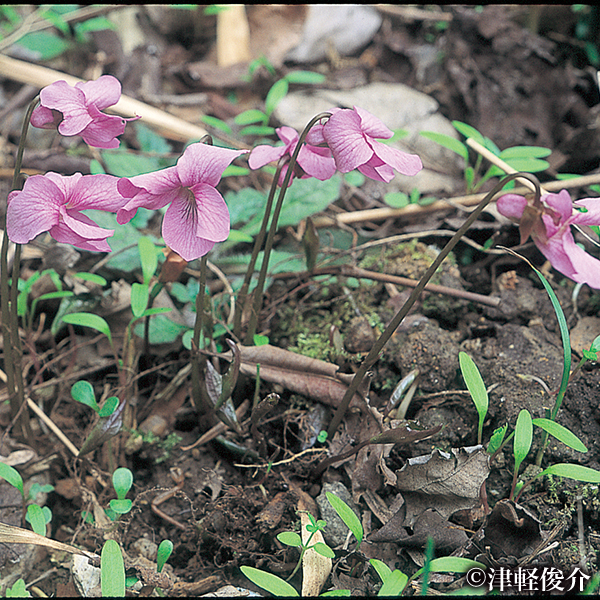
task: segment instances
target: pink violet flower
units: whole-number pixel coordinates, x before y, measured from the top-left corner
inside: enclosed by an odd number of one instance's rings
[[[225,169],[234,159],[247,151],[222,148],[195,142],[187,148],[175,166],[151,173],[118,180],[118,190],[129,201],[117,212],[117,221],[121,224],[128,222],[140,206],[155,211],[168,205],[162,224],[162,233],[165,243],[185,260],[189,262],[206,254],[216,243],[227,239],[230,227],[229,212],[222,195],[215,189]]]
[[[390,139],[394,133],[370,112],[355,106],[353,110],[336,108],[330,109],[331,117],[323,124],[316,124],[307,135],[307,142],[315,146],[327,145],[331,150],[339,172],[346,173],[356,169],[369,178],[387,183],[393,179],[395,170],[404,175],[414,176],[424,167],[419,156],[403,152],[379,141],[375,138]]]
[[[290,180],[290,186],[294,175],[303,178],[313,177],[322,181],[329,179],[335,174],[336,170],[335,162],[328,148],[318,147],[304,143],[298,154],[296,167]],[[283,146],[259,145],[253,149],[248,160],[249,167],[254,170],[262,167],[270,162],[277,161],[286,155],[291,157],[299,140],[299,135],[293,128],[285,126],[275,130],[278,136],[284,142]],[[281,169],[278,185],[282,185],[287,169],[287,165]]]
[[[536,246],[556,270],[579,283],[585,283],[596,289],[600,289],[600,260],[593,257],[576,244],[571,229],[571,225],[600,225],[600,198],[581,199],[572,203],[570,195],[565,189],[556,194],[546,194],[541,197],[541,202],[536,205],[522,196],[515,194],[506,194],[497,199],[497,210],[503,215],[520,224],[522,244],[530,234]]]
[[[101,227],[80,211],[91,209],[115,212],[125,204],[125,200],[117,190],[117,177],[102,174],[96,175],[83,175],[79,173],[69,176],[63,176],[49,171],[44,175],[36,175],[27,179],[22,190],[11,192],[8,197],[7,220],[7,233],[10,240],[16,243],[25,244],[46,230],[58,242],[70,244],[85,250],[107,252],[112,251],[106,240],[115,232]]]
[[[38,128],[52,129],[57,126],[60,134],[64,136],[80,135],[88,145],[100,148],[115,148],[119,146],[118,136],[124,132],[126,121],[140,118],[136,117],[127,119],[117,116],[104,114],[100,111],[117,103],[121,95],[121,84],[116,78],[109,75],[103,75],[94,81],[80,82],[73,87],[61,80],[42,89],[40,93],[40,103],[34,110],[31,117],[31,124]]]

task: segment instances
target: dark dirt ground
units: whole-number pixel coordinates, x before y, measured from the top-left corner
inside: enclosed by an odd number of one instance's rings
[[[190,399],[189,354],[178,341],[141,358],[137,383],[137,422],[154,436],[120,435],[121,456],[134,475],[133,510],[119,520],[113,534],[126,552],[131,575],[155,561],[155,544],[166,538],[175,543],[168,570],[173,584],[166,594],[195,597],[229,584],[257,590],[238,570],[248,564],[287,578],[297,561],[297,550],[278,543],[276,534],[297,527],[299,501],[313,508],[325,485],[343,484],[351,493],[368,538],[355,554],[340,548],[344,541],[326,539],[338,551],[326,589],[349,588],[353,595],[376,595],[379,580],[367,561],[375,557],[410,575],[423,563],[424,531],[434,536],[437,557],[452,554],[512,565],[534,550],[533,564],[551,564],[567,571],[578,565],[595,574],[600,546],[600,499],[597,486],[566,479],[538,480],[519,499],[527,526],[520,530],[507,520],[491,523],[479,501],[461,505],[454,489],[448,513],[431,521],[436,506],[448,500],[433,496],[413,509],[412,518],[398,522],[402,497],[392,480],[409,458],[477,444],[477,414],[458,372],[458,351],[469,352],[491,392],[483,439],[507,422],[513,428],[520,409],[527,408],[535,419],[552,406],[562,373],[562,348],[557,321],[548,296],[527,265],[503,253],[484,253],[460,243],[439,279],[446,285],[502,298],[497,308],[434,294],[424,296],[384,350],[370,377],[370,405],[383,410],[396,383],[415,367],[421,372],[420,385],[406,415],[426,427],[445,426],[435,437],[410,444],[368,448],[314,477],[318,462],[379,431],[375,417],[363,406],[348,413],[332,442],[314,442],[317,431],[327,428],[333,407],[319,400],[319,387],[308,394],[283,381],[262,378],[259,397],[275,392],[281,396],[278,405],[263,417],[253,437],[246,411],[241,434],[227,433],[225,439],[254,452],[264,447],[273,465],[267,470],[264,459],[244,456],[215,441],[189,449],[214,423],[207,415],[199,416]],[[568,6],[522,7],[491,5],[478,12],[474,7],[448,6],[413,15],[398,7],[382,7],[383,23],[373,40],[356,56],[325,60],[313,65],[275,64],[279,75],[300,67],[326,73],[325,89],[377,81],[402,82],[435,97],[444,116],[471,124],[501,147],[535,144],[553,149],[542,181],[555,178],[557,172],[596,173],[600,155],[597,74],[575,36],[577,17]],[[112,35],[96,34],[88,45],[52,61],[50,67],[85,78],[95,67],[121,78],[124,93],[152,103],[163,94],[204,94],[201,112],[227,121],[246,108],[260,108],[273,80],[261,69],[246,83],[233,68],[219,70],[214,62],[215,21],[198,13],[192,20],[151,19],[143,7],[138,9],[147,39],[129,51]],[[274,345],[339,365],[341,373],[352,373],[407,294],[402,288],[364,280],[355,288],[338,276],[313,280],[305,274],[275,277],[266,293],[259,329]],[[106,506],[114,496],[106,447],[76,461],[53,436],[33,422],[36,434],[33,444],[6,435],[2,454],[32,447],[36,458],[17,467],[26,479],[35,475],[56,488],[46,499],[53,515],[49,537],[99,553],[108,529],[85,524],[80,513]],[[90,424],[90,410],[71,401],[69,388],[84,372],[99,393],[116,385],[115,372],[104,340],[83,330],[75,337],[80,350],[70,353],[74,338],[52,338],[47,329],[57,305],[45,305],[35,352],[43,365],[54,359],[32,396],[78,448]],[[600,469],[600,371],[597,363],[588,363],[570,384],[557,420],[578,436],[589,450],[584,454],[550,442],[542,466],[564,461]],[[16,556],[20,555],[19,575],[49,596],[76,596],[68,554],[5,544],[0,546],[0,568],[9,583]],[[432,247],[441,247],[448,238],[429,234],[406,248],[390,244],[346,255],[349,263],[374,271],[419,278]],[[530,242],[519,251],[546,272],[565,313],[570,330],[589,342],[598,334],[598,294],[584,285],[573,304],[573,284],[548,267]],[[342,232],[361,243],[403,233],[458,228],[465,215],[455,211],[426,216],[417,224],[400,219],[358,224]],[[1,80],[3,111],[1,164],[9,174],[19,126],[8,117],[21,112],[29,97],[21,84]],[[57,145],[51,151],[28,147],[24,168],[89,173],[90,152],[69,152]],[[513,462],[510,443],[493,461],[485,486],[490,509],[510,495]],[[254,44],[261,42],[257,21],[280,18],[297,33],[302,7],[247,7]],[[517,246],[518,231],[486,214],[468,235],[480,245],[494,234],[497,246]],[[334,204],[347,210],[375,207],[379,184],[367,182],[358,196],[350,189]],[[19,504],[8,485],[1,485],[0,521],[21,526]],[[254,379],[242,377],[233,394],[235,406],[254,395]],[[40,252],[22,261],[23,278],[43,268]],[[432,587],[444,592],[458,577],[433,576]],[[302,251],[288,230],[281,230],[276,243]],[[99,258],[83,252],[76,270],[91,269]],[[168,489],[176,492],[160,505],[161,515],[152,510],[152,501]],[[109,317],[116,332],[129,318],[124,310]],[[425,69],[421,56],[433,47],[440,59]],[[170,108],[199,124],[199,109]],[[323,259],[331,254],[331,232],[321,234]],[[538,429],[523,469],[532,463],[541,437]],[[335,325],[345,347],[330,344],[330,327]],[[223,297],[217,277],[210,274],[213,294]],[[575,365],[586,343],[573,341]],[[9,412],[3,408],[0,421],[3,431],[10,423]],[[370,539],[387,521],[394,526],[383,535]],[[98,271],[112,281],[121,277],[107,269]],[[314,383],[297,371],[300,386]],[[257,179],[248,177],[237,185],[252,185]],[[193,263],[180,281],[193,277]],[[183,484],[175,490],[177,474],[183,474]],[[2,185],[7,187],[11,177],[3,172]],[[596,195],[583,188],[578,197]],[[300,589],[300,574],[291,582]],[[231,103],[232,91],[241,102]]]

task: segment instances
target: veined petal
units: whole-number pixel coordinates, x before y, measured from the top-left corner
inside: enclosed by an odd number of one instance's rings
[[[62,115],[56,111],[54,111],[42,105],[38,105],[33,111],[31,117],[30,122],[32,126],[37,128],[52,129],[58,126],[58,125],[62,119]]]
[[[118,79],[109,75],[103,75],[96,80],[77,83],[75,87],[83,92],[87,105],[93,104],[99,109],[103,109],[117,103],[121,96],[121,85]]]
[[[303,145],[299,153],[297,162],[305,173],[322,181],[329,179],[336,173],[336,164],[328,149],[324,148],[317,148],[307,145]]]
[[[376,181],[380,181],[388,183],[394,178],[395,174],[393,169],[389,166],[381,161],[378,157],[374,156],[371,160],[363,165],[359,166],[357,170],[364,175]]]
[[[53,109],[62,113],[63,119],[58,128],[61,135],[69,136],[76,135],[80,132],[91,122],[92,118],[89,114],[85,102],[85,96],[82,91],[70,86],[64,81],[58,81],[42,89],[40,93],[40,101],[41,105],[49,109]]]
[[[578,200],[574,204],[577,206],[585,208],[587,212],[574,211],[570,222],[581,225],[600,225],[600,198],[590,198]]]
[[[182,188],[182,184],[178,176],[176,166],[157,171],[128,178],[121,178],[118,183],[118,192],[127,198],[132,198],[142,190],[157,195],[165,194]]]
[[[115,230],[110,230],[99,227],[95,222],[85,215],[75,210],[70,210],[63,206],[60,208],[61,220],[67,228],[82,238],[91,239],[104,239],[113,235]]]
[[[373,155],[373,150],[366,141],[361,130],[360,116],[355,112],[350,110],[340,110],[331,116],[323,129],[323,134],[334,157],[338,170],[344,173],[352,171],[359,166],[368,162]]]
[[[570,195],[567,190],[563,190],[556,194],[552,193],[542,196],[541,200],[560,215],[561,222],[564,222],[572,216],[573,210],[572,201]]]
[[[195,197],[196,203],[197,216],[196,218],[197,236],[209,240],[217,242],[226,240],[229,234],[230,224],[229,212],[226,204],[220,193],[213,187],[204,183],[200,183],[189,189]],[[174,209],[176,203],[169,207]]]
[[[72,230],[62,221],[61,222],[49,230],[50,235],[58,242],[72,245],[87,251],[104,252],[110,252],[111,249],[105,238],[99,239],[89,239],[86,237],[82,237]]]
[[[287,153],[286,145],[282,146],[258,145],[252,150],[248,159],[248,164],[251,169],[254,170],[258,169],[273,161],[277,161],[278,160]]]
[[[393,136],[393,132],[379,119],[366,110],[356,106],[354,108],[360,118],[362,132],[372,138],[379,138],[388,139]]]
[[[284,142],[286,148],[290,148],[291,145],[297,143],[299,139],[299,135],[296,130],[290,127],[286,126],[279,127],[275,131],[280,140]]]
[[[186,192],[184,188],[178,187],[169,190],[160,194],[154,194],[142,189],[121,208],[117,213],[117,221],[120,225],[126,223],[132,219],[138,208],[142,207],[151,210],[157,210],[185,196]],[[119,183],[118,187],[121,189],[122,187]]]
[[[198,183],[206,183],[214,187],[218,184],[225,169],[235,158],[247,152],[246,150],[234,150],[212,146],[201,143],[196,143],[187,147],[183,154],[179,159],[177,163],[177,172],[181,182],[184,187],[190,187]]]
[[[197,237],[197,231],[196,224],[192,219],[186,220],[182,220],[182,207],[171,205],[165,214],[162,227],[162,233],[165,243],[185,260],[189,262],[209,252],[216,242]]]
[[[412,176],[416,175],[423,167],[422,161],[418,155],[406,153],[376,140],[371,140],[370,144],[377,156],[385,163],[403,175]]]
[[[126,125],[126,120],[118,116],[101,113],[96,107],[92,106],[89,109],[89,113],[92,117],[92,121],[79,133],[87,144],[91,146],[105,149],[118,147],[120,143],[116,137],[124,133]]]
[[[49,230],[59,222],[60,215],[59,210],[64,200],[60,189],[47,177],[40,175],[34,175],[27,180],[22,191],[10,193],[6,217],[6,225],[8,237],[13,242],[23,244],[28,242],[41,233]]]
[[[67,197],[67,208],[80,210],[91,209],[115,212],[122,208],[129,201],[118,192],[117,185],[120,178],[109,175],[101,174],[96,175],[86,175],[81,177],[76,183],[71,192]]]

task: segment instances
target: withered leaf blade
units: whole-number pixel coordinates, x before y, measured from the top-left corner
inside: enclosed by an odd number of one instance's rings
[[[122,427],[123,413],[125,406],[125,401],[122,401],[110,416],[100,418],[88,436],[79,452],[78,456],[82,456],[101,446],[104,443],[119,433]]]
[[[416,429],[414,423],[409,423],[388,430],[370,439],[369,444],[406,444],[427,439],[438,433],[443,428],[442,424],[429,429]]]
[[[222,376],[222,390],[219,398],[218,405],[219,406],[224,402],[230,398],[236,385],[240,370],[241,356],[237,345],[231,339],[226,339],[226,342],[231,349],[233,354],[233,360],[224,376]]]
[[[418,516],[429,508],[436,510],[443,518],[447,518],[457,511],[471,509],[480,503],[480,488],[489,475],[489,456],[482,446],[454,449],[448,453],[435,449],[431,454],[410,459],[402,469],[396,471],[397,480],[396,487],[401,490],[406,503],[406,517],[405,526],[412,526]]]

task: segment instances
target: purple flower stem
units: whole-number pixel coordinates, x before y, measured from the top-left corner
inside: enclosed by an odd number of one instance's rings
[[[332,439],[344,416],[350,403],[368,370],[374,365],[385,345],[405,317],[443,261],[493,198],[509,182],[518,177],[524,177],[532,181],[536,188],[536,197],[538,201],[541,195],[539,182],[536,177],[530,174],[518,172],[506,176],[492,189],[478,205],[436,258],[420,280],[403,306],[396,314],[385,330],[377,340],[357,371],[332,419],[328,429],[328,439]]]
[[[297,159],[301,148],[310,129],[319,121],[332,116],[328,111],[317,115],[307,124],[299,138],[298,142],[290,159],[273,213],[273,216],[267,237],[264,251],[264,255],[256,287],[254,291],[254,297],[248,327],[245,338],[246,345],[252,344],[258,322],[258,318],[262,305],[262,296],[267,273],[270,253],[271,252],[276,231],[279,217],[287,189],[294,169],[297,163]],[[278,178],[273,179],[272,187],[277,186]],[[265,219],[268,219],[268,212],[265,212]]]

